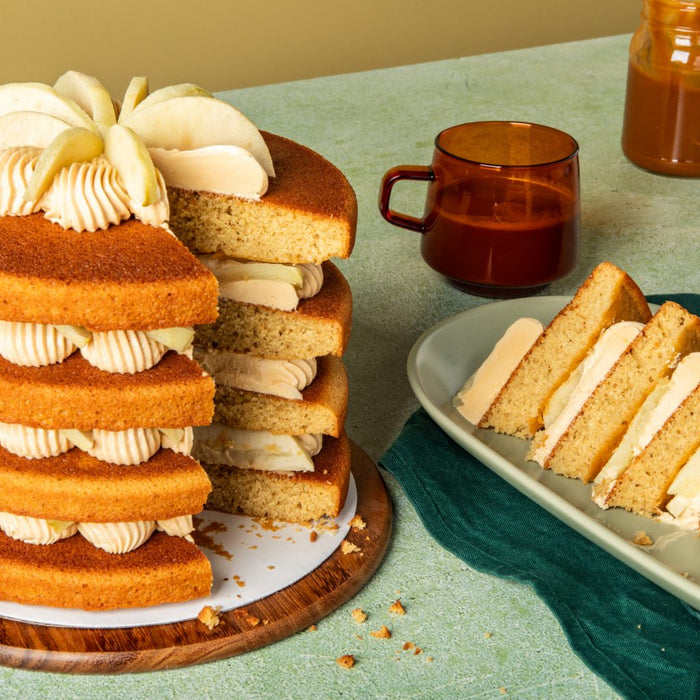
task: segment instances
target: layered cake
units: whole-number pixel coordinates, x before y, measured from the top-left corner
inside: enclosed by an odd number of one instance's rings
[[[313,151],[280,137],[262,133],[239,111],[194,84],[182,84],[150,92],[145,78],[133,78],[119,105],[94,77],[70,70],[52,86],[32,83],[0,85],[0,470],[3,486],[0,496],[0,600],[96,610],[153,605],[207,596],[212,582],[210,563],[192,541],[193,516],[205,507],[297,522],[338,514],[347,495],[351,454],[344,426],[349,392],[342,356],[348,343],[352,306],[349,285],[330,258],[349,256],[354,242],[357,202],[343,174]],[[206,472],[194,454],[206,458]]]
[[[700,527],[700,436],[695,422],[700,402],[700,319],[672,301],[664,303],[650,319],[647,304],[634,282],[608,262],[597,267],[572,299],[547,327],[539,330],[535,321],[520,319],[510,328],[475,374],[470,377],[455,397],[455,407],[470,423],[522,438],[532,438],[527,458],[559,474],[593,484],[592,497],[600,507],[620,507],[643,516],[658,518],[692,529]],[[514,386],[519,388],[523,406],[505,412],[503,396],[515,407]],[[536,400],[530,400],[528,387],[538,385],[536,366],[546,387],[533,390]],[[560,368],[553,380],[551,367]]]

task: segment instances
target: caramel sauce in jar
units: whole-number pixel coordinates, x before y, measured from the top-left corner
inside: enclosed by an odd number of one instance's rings
[[[689,177],[700,177],[700,3],[687,0],[645,0],[642,15],[642,23],[631,40],[622,141],[623,151],[629,160],[643,168],[656,173]]]

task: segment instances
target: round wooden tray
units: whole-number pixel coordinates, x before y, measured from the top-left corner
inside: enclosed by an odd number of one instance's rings
[[[270,644],[306,628],[350,599],[368,580],[380,564],[389,541],[392,524],[392,510],[390,498],[376,466],[358,446],[352,443],[352,468],[358,491],[357,512],[367,524],[365,529],[350,529],[346,539],[358,546],[362,552],[344,554],[338,549],[319,567],[294,584],[254,603],[221,614],[220,623],[210,631],[204,624],[196,620],[160,625],[113,629],[83,629],[37,625],[0,618],[0,665],[17,668],[69,673],[119,673],[169,669],[231,657]]]

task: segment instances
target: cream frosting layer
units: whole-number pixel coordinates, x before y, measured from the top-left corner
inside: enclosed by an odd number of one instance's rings
[[[275,360],[221,350],[208,350],[195,346],[194,357],[206,372],[211,375],[216,383],[227,387],[244,390],[296,400],[302,400],[302,392],[315,379],[317,372],[317,360],[313,358],[306,360]]]
[[[300,471],[314,471],[313,457],[322,449],[322,434],[311,434],[296,436],[274,434],[268,431],[257,431],[237,429],[218,423],[213,423],[208,426],[198,426],[194,428],[194,443],[191,454],[200,461],[213,464],[222,464],[239,468],[289,472]]]
[[[180,536],[192,541],[191,533],[194,529],[192,515],[184,515],[165,520],[106,523],[81,523],[41,519],[0,512],[0,530],[10,537],[30,544],[49,545],[78,533],[95,546],[109,553],[120,554],[132,551],[140,546],[157,530],[162,531],[171,536]]]
[[[512,373],[543,331],[543,323],[531,318],[522,318],[515,321],[498,341],[487,358],[476,371],[467,380],[455,397],[454,404],[460,414],[474,425],[478,424],[505,384]]]
[[[106,372],[132,374],[147,370],[156,365],[169,350],[167,346],[153,338],[150,331],[124,330],[93,332],[79,327],[0,321],[0,356],[16,365],[38,367],[58,363],[79,349],[84,359],[92,365]],[[181,352],[191,357],[192,347],[190,342]],[[176,329],[189,331],[193,337],[193,329]]]
[[[643,328],[643,323],[624,321],[608,327],[582,362],[573,372],[570,378],[557,391],[550,402],[550,407],[545,414],[545,426],[536,436],[528,458],[544,466],[550,454],[568,427],[583,407],[588,398]],[[563,407],[552,412],[551,405]]]
[[[260,305],[287,311],[296,309],[300,300],[312,297],[319,293],[322,287],[324,278],[321,265],[310,263],[287,265],[236,260],[219,254],[201,254],[196,257],[215,275],[219,284],[219,293],[222,298],[234,301]]]
[[[698,449],[678,473],[668,490],[668,495],[672,497],[666,506],[666,513],[662,514],[661,519],[670,519],[675,524],[690,529],[700,529],[700,449]]]
[[[40,459],[57,456],[75,447],[102,461],[124,466],[140,464],[147,461],[161,448],[167,448],[182,454],[190,454],[193,443],[193,432],[191,427],[180,429],[164,429],[136,428],[120,431],[110,431],[95,429],[91,431],[63,430],[50,430],[25,426],[18,424],[0,423],[0,446],[15,455],[29,459]]]
[[[117,224],[133,215],[144,223],[167,228],[169,209],[165,182],[161,174],[157,174],[161,198],[155,204],[144,206],[130,197],[124,188],[114,167],[102,155],[90,161],[74,163],[59,171],[47,191],[34,201],[26,201],[25,194],[30,179],[42,150],[29,147],[16,147],[0,151],[0,216],[12,215],[23,216],[43,210],[46,217],[64,228],[92,232]]]

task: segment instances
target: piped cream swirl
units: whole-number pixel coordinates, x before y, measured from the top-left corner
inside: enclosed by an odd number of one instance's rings
[[[16,515],[0,511],[0,528],[7,536],[30,544],[47,545],[72,536],[77,533],[78,527],[76,523],[66,523]]]
[[[61,362],[76,350],[76,346],[71,342],[52,325],[3,321],[0,321],[0,355],[10,362],[17,365],[39,367]]]
[[[155,366],[168,350],[165,346],[150,338],[145,332],[129,330],[117,330],[104,332],[94,332],[90,341],[81,350],[83,357],[92,365],[107,372],[132,374],[140,372]]]
[[[38,158],[41,153],[41,149],[32,147],[19,147],[0,150],[0,216],[6,216],[10,215],[25,216],[40,211],[41,207],[39,200],[29,201],[23,198]]]

